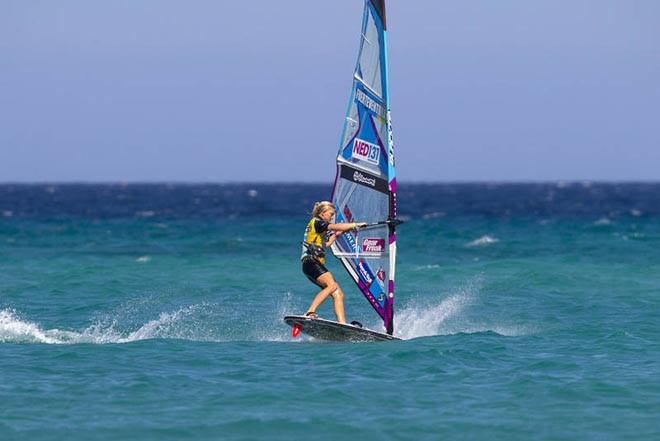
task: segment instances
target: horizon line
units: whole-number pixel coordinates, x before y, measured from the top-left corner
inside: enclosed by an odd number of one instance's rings
[[[279,180],[247,181],[224,181],[162,180],[100,180],[96,181],[90,180],[52,180],[14,181],[0,181],[0,186],[19,185],[116,185],[120,186],[139,185],[182,185],[186,186],[203,185],[293,185],[297,184],[306,185],[326,185],[331,186],[332,182],[293,180],[287,181]],[[660,178],[655,179],[535,179],[471,180],[467,179],[455,180],[417,180],[413,181],[403,180],[397,180],[397,184],[412,185],[433,185],[444,184],[448,185],[479,184],[495,185],[500,184],[561,184],[569,185],[578,184],[584,185],[599,184],[660,184]]]

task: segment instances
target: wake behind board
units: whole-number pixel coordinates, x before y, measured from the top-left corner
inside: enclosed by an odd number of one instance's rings
[[[315,338],[332,341],[353,342],[366,342],[396,340],[401,340],[391,335],[368,329],[324,319],[320,318],[311,318],[299,315],[290,315],[284,317],[285,323],[292,327],[299,326],[302,332]]]

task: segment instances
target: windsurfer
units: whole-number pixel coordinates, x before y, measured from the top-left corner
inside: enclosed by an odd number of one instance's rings
[[[366,226],[366,223],[331,223],[336,211],[334,206],[330,201],[316,202],[312,211],[312,218],[309,222],[305,231],[302,258],[302,270],[309,280],[321,288],[321,291],[317,294],[305,315],[314,318],[318,317],[316,310],[330,295],[333,299],[335,315],[339,323],[346,323],[343,300],[343,292],[330,272],[325,266],[325,248],[331,246],[339,235],[347,231]]]

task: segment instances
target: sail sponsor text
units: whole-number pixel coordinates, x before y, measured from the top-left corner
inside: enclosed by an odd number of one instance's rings
[[[352,158],[361,160],[366,161],[373,164],[378,165],[380,161],[380,148],[378,145],[370,143],[366,141],[359,138],[355,138],[353,144],[352,154]]]
[[[363,91],[357,87],[355,95],[357,101],[364,105],[367,109],[371,111],[380,117],[385,118],[386,116],[385,108],[380,104],[370,97]]]

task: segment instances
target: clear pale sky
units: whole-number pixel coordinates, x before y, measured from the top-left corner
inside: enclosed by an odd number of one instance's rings
[[[327,182],[334,179],[334,164],[358,47],[363,0],[200,1],[148,0],[0,0],[0,182],[87,181],[187,181],[192,182],[277,181]],[[391,0],[387,3],[391,96],[399,181],[657,180],[660,176],[660,0]]]

